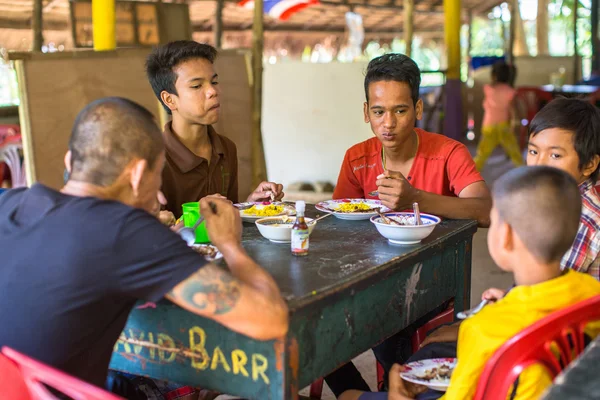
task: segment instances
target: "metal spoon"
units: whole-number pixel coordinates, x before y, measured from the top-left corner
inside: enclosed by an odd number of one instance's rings
[[[327,214],[325,215],[320,217],[313,220],[307,223],[309,224],[306,225],[311,225],[316,223],[318,221],[328,217],[332,215],[333,214]]]
[[[415,225],[423,225],[422,222],[420,215],[419,207],[417,202],[414,202],[413,205],[413,210],[415,218]]]
[[[196,239],[195,231],[204,220],[205,218],[201,215],[192,228],[185,228],[185,227],[178,231],[178,233],[183,240],[190,246],[194,244]],[[217,214],[217,208],[215,204],[211,201],[209,201],[209,205],[211,210],[214,214]]]
[[[489,302],[490,301],[486,299],[486,300],[481,301],[477,306],[468,310],[460,312],[457,314],[457,318],[460,319],[464,319],[468,318],[482,310]]]
[[[178,231],[178,233],[183,240],[190,246],[194,244],[195,243],[196,237],[195,231],[204,220],[204,217],[199,217],[199,218],[192,228],[186,227],[185,227]]]

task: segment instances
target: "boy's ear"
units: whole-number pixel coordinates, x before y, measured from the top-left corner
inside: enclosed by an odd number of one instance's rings
[[[586,178],[590,176],[594,173],[598,167],[600,163],[600,155],[596,155],[585,165],[584,165],[582,173]]]
[[[508,252],[512,252],[514,248],[514,243],[516,238],[514,236],[516,233],[508,223],[502,222],[500,233],[499,238],[500,236],[501,245],[504,251]]]

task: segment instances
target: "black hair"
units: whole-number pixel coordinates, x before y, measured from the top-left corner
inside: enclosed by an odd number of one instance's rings
[[[504,83],[513,86],[516,76],[516,67],[512,66],[508,64],[503,61],[499,61],[493,64],[491,73],[495,83]]]
[[[177,77],[173,69],[181,63],[191,59],[205,59],[212,63],[216,60],[217,54],[217,50],[211,45],[190,40],[180,40],[171,42],[161,46],[155,47],[152,52],[147,58],[146,63],[146,73],[155,94],[167,112],[171,115],[171,111],[162,101],[161,96],[162,90],[172,94],[177,94],[175,84]]]
[[[128,99],[117,97],[109,97],[97,100],[86,106],[76,117],[69,143],[69,149],[71,153],[71,171],[69,179],[90,183],[99,186],[110,186],[123,171],[129,162],[135,158],[147,160],[149,167],[153,168],[159,156],[164,149],[162,135],[151,112],[140,105]]]
[[[408,84],[411,90],[411,97],[415,106],[419,98],[419,91],[421,80],[421,75],[420,70],[416,63],[409,57],[403,54],[393,53],[383,55],[372,60],[368,65],[364,82],[365,93],[367,102],[369,101],[369,87],[370,83],[382,81],[389,81],[404,82]]]
[[[539,260],[547,263],[559,261],[572,245],[578,231],[582,202],[576,181],[567,173],[559,169],[545,166],[533,166],[516,168],[503,175],[493,185],[493,197],[494,205],[501,219],[512,227],[529,251]]]
[[[579,159],[578,169],[582,170],[595,156],[600,155],[600,110],[592,104],[586,101],[580,99],[566,98],[557,98],[546,105],[537,113],[531,122],[529,129],[529,136],[530,138],[547,129],[556,128],[573,132],[573,141],[574,147]],[[600,163],[599,166],[589,177],[595,182],[600,174]]]

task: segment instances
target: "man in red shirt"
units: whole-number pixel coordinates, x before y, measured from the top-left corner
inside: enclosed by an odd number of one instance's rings
[[[422,119],[423,103],[419,98],[420,70],[413,60],[403,54],[388,54],[372,60],[369,64],[365,79],[365,93],[364,114],[365,122],[370,124],[375,137],[352,147],[346,152],[333,198],[378,198],[388,207],[394,210],[411,209],[413,202],[418,202],[421,211],[448,218],[477,220],[480,226],[488,226],[491,206],[491,197],[486,184],[476,169],[471,155],[463,144],[439,134],[430,133],[415,127],[416,121]]]
[[[365,122],[370,124],[375,137],[353,146],[346,152],[333,198],[379,198],[384,205],[394,210],[411,209],[414,202],[418,202],[421,211],[451,219],[475,219],[483,228],[490,225],[491,195],[485,182],[477,170],[470,154],[463,144],[439,134],[431,133],[415,127],[416,121],[422,119],[423,103],[419,98],[420,70],[413,60],[403,54],[387,54],[370,61],[364,81],[366,100],[364,107]],[[440,312],[441,307],[390,338],[372,350],[386,372],[395,363],[405,361],[410,355],[410,338],[415,329]],[[345,365],[326,377],[326,381],[336,396],[349,389],[369,388],[351,363]]]

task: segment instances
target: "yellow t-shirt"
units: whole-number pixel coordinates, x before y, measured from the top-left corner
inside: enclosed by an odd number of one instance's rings
[[[536,285],[515,287],[502,299],[496,303],[485,307],[481,312],[465,321],[460,325],[457,349],[457,363],[447,392],[442,398],[446,400],[458,400],[473,399],[479,379],[487,362],[498,348],[516,334],[553,312],[600,294],[600,283],[589,275],[572,271],[568,271],[559,277]],[[525,370],[519,377],[516,400],[537,399],[553,381],[541,365],[533,365]],[[600,325],[595,323],[587,326],[586,332],[595,337],[600,331]]]

